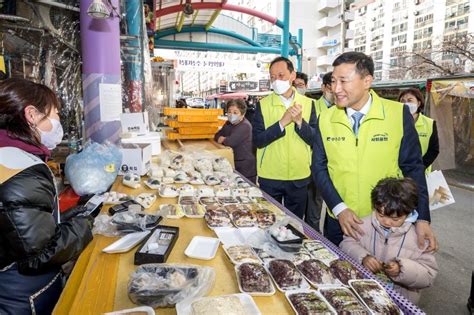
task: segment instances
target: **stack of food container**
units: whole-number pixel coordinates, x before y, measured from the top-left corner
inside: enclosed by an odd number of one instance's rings
[[[167,138],[172,140],[179,139],[204,139],[213,138],[219,127],[223,125],[225,121],[220,119],[219,116],[224,114],[222,109],[205,109],[183,108],[164,108],[164,114],[171,117],[164,122],[175,130],[167,130]]]

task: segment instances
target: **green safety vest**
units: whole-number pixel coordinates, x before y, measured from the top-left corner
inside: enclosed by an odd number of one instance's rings
[[[257,149],[257,171],[258,177],[276,180],[295,180],[304,179],[310,176],[311,172],[312,148],[295,132],[295,125],[293,122],[285,127],[285,136],[274,141],[265,147]],[[260,100],[261,111],[266,129],[279,121],[287,109],[281,100],[279,95],[273,93]],[[309,122],[313,100],[300,94],[293,88],[295,94],[294,99],[291,105],[297,103],[302,105],[302,116],[305,121]]]
[[[322,95],[318,100],[315,101],[315,108],[317,116],[318,117],[319,117],[320,113],[327,110],[328,108],[324,99]]]
[[[320,113],[329,109],[327,106],[323,96],[321,96],[317,101],[316,99],[315,105],[317,112],[318,118],[320,114]]]
[[[433,131],[433,119],[430,118],[420,113],[416,122],[415,123],[415,127],[417,131],[419,138],[421,146],[422,156],[424,156],[428,150],[429,142],[431,136]],[[426,170],[426,173],[430,173],[432,168],[431,164]]]
[[[372,213],[370,194],[379,180],[388,177],[401,177],[402,173],[398,164],[399,151],[403,134],[403,104],[380,98],[375,92],[371,91],[372,99],[372,105],[367,115],[360,125],[358,138],[357,140],[344,108],[333,106],[319,116],[319,126],[325,151],[327,156],[327,166],[330,177],[337,191],[345,204],[360,217],[364,217]],[[334,217],[331,211],[330,216]]]

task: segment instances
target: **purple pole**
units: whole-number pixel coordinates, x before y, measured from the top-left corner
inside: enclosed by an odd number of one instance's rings
[[[121,128],[119,120],[110,121],[110,118],[105,117],[101,117],[101,106],[100,101],[99,84],[112,84],[121,85],[120,46],[120,36],[119,19],[116,12],[112,12],[112,17],[107,19],[94,19],[87,14],[87,10],[92,0],[81,0],[80,5],[80,23],[82,59],[82,71],[84,104],[85,138],[101,143],[107,140],[113,143],[117,143],[120,137]],[[119,7],[119,0],[110,1],[118,13]]]

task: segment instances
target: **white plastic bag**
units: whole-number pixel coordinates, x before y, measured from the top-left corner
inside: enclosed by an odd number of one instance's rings
[[[443,174],[440,170],[436,170],[426,175],[427,186],[428,190],[429,200],[429,204],[430,210],[438,209],[439,208],[455,203],[455,200]]]
[[[172,307],[177,303],[185,299],[205,296],[212,288],[215,281],[215,273],[214,268],[194,265],[178,264],[146,264],[138,267],[136,271],[131,276],[128,286],[128,295],[132,302],[139,305],[146,305],[154,308],[159,307]]]
[[[65,172],[66,176],[75,192],[79,195],[98,194],[105,192],[112,185],[116,178],[122,162],[122,154],[116,146],[110,143],[101,144],[93,142],[88,142],[85,147],[84,150],[76,154],[72,154],[66,159]]]

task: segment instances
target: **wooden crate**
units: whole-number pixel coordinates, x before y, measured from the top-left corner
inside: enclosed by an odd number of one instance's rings
[[[171,130],[167,130],[166,133],[167,137],[169,140],[188,139],[212,139],[214,138],[214,134],[189,134],[183,135],[185,134],[179,134],[178,132]]]
[[[214,134],[218,131],[218,127],[179,127],[181,128],[176,128],[178,129],[178,133],[183,135],[202,134]]]
[[[180,122],[174,119],[166,119],[165,122],[168,126],[173,128],[188,127],[219,127],[224,125],[226,121],[219,118],[217,122]]]
[[[217,123],[218,121],[218,117],[216,114],[215,116],[211,115],[178,115],[177,117],[177,121],[180,122],[213,122]]]
[[[189,115],[193,116],[202,115],[207,116],[205,115],[216,116],[223,115],[223,109],[207,109],[185,108],[177,108],[165,107],[163,111],[164,115],[169,116],[174,116]]]

